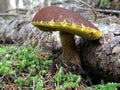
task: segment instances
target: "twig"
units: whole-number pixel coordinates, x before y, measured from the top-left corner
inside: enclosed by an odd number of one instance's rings
[[[26,12],[31,10],[33,9],[24,9],[20,8],[16,8],[14,9],[10,9],[3,11],[5,12],[16,11],[16,10],[21,11],[26,11]]]
[[[97,12],[101,12],[112,13],[116,13],[120,14],[120,10],[116,10],[104,9],[96,9]],[[77,7],[77,8],[82,10],[89,11],[91,9],[87,8]]]
[[[120,10],[116,10],[104,9],[96,9],[96,11],[103,12],[113,13],[117,13],[120,14]]]
[[[17,14],[6,13],[0,13],[0,16],[13,16],[17,17],[19,15]]]
[[[95,16],[94,22],[95,21],[97,20],[97,14],[95,8],[90,5],[82,0],[80,0],[78,1],[84,4],[90,8],[91,8]],[[74,0],[77,1],[79,0]]]
[[[35,90],[35,81],[36,81],[34,77],[33,80],[33,86],[32,90]]]
[[[7,75],[5,74],[1,77],[0,76],[0,81],[1,83],[2,79]]]

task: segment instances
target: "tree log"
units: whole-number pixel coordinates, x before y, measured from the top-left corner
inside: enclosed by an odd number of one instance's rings
[[[80,57],[82,61],[82,63],[84,70],[86,70],[89,74],[94,79],[93,82],[100,81],[103,79],[106,81],[113,81],[120,82],[120,27],[118,26],[119,27],[115,26],[118,27],[114,30],[113,28],[112,31],[108,31],[107,33],[103,32],[104,35],[103,36],[100,40],[95,41],[91,41],[83,40],[85,42],[81,42],[80,45]]]

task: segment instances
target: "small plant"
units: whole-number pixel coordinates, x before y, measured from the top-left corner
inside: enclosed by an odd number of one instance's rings
[[[40,79],[37,81],[36,90],[42,90],[43,88],[43,81],[44,80]]]
[[[0,62],[0,75],[5,75],[3,74],[8,75],[9,75],[14,73],[13,69],[11,67],[10,62],[5,60],[4,62]]]
[[[13,84],[17,84],[18,85],[17,88],[19,90],[23,90],[25,86],[26,87],[30,87],[29,88],[33,85],[33,81],[35,81],[34,84],[35,82],[34,88],[36,88],[36,90],[42,90],[43,86],[43,80],[40,78],[45,74],[47,69],[48,69],[49,65],[52,61],[53,60],[48,60],[48,59],[47,57],[44,61],[37,58],[37,57],[34,53],[34,48],[30,46],[25,47],[21,48],[20,48],[16,46],[15,47],[11,46],[2,46],[4,47],[0,47],[0,55],[1,59],[0,66],[0,77],[3,76],[5,76],[2,78],[7,78],[8,81]],[[4,87],[7,88],[7,87],[5,86],[9,86],[10,89],[9,83],[8,85],[4,83],[7,81],[3,81],[6,79],[0,79],[0,89]],[[14,51],[13,52],[9,53],[7,52],[12,50]],[[15,49],[16,49],[15,52],[14,49]],[[12,79],[13,77],[15,79]],[[12,75],[12,78],[11,77]]]
[[[116,88],[120,87],[120,83],[118,83],[108,82],[107,84],[103,84],[93,85],[92,87],[96,90],[119,90]]]
[[[80,83],[81,79],[82,78],[78,75],[72,74],[68,74],[64,75],[63,72],[63,68],[62,66],[59,70],[59,72],[57,73],[58,74],[53,77],[54,81],[55,82],[59,84],[59,88],[58,86],[57,90],[64,90],[68,88],[74,88]]]
[[[100,0],[99,3],[99,8],[108,8],[110,4],[110,0]]]

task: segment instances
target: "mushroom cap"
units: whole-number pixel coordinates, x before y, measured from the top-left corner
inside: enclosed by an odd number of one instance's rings
[[[53,6],[50,6],[46,7],[38,11],[35,15],[32,21],[32,24],[41,30],[46,31],[56,31],[67,32],[73,34],[75,34],[90,40],[94,40],[98,39],[102,37],[102,33],[92,24],[88,21],[78,14],[74,12],[67,9],[62,8]]]

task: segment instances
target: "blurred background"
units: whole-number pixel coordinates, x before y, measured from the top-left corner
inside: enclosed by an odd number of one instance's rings
[[[76,8],[76,9],[81,7],[85,7],[85,5],[79,1],[82,1],[80,0],[0,0],[0,12],[7,12],[12,10],[13,11],[15,9],[19,9],[30,10],[36,7],[42,8],[43,7],[52,5],[56,5],[67,8],[72,8],[70,9],[75,8]],[[96,8],[107,9],[120,10],[120,0],[82,0],[85,2],[89,4],[90,5],[91,5]]]

